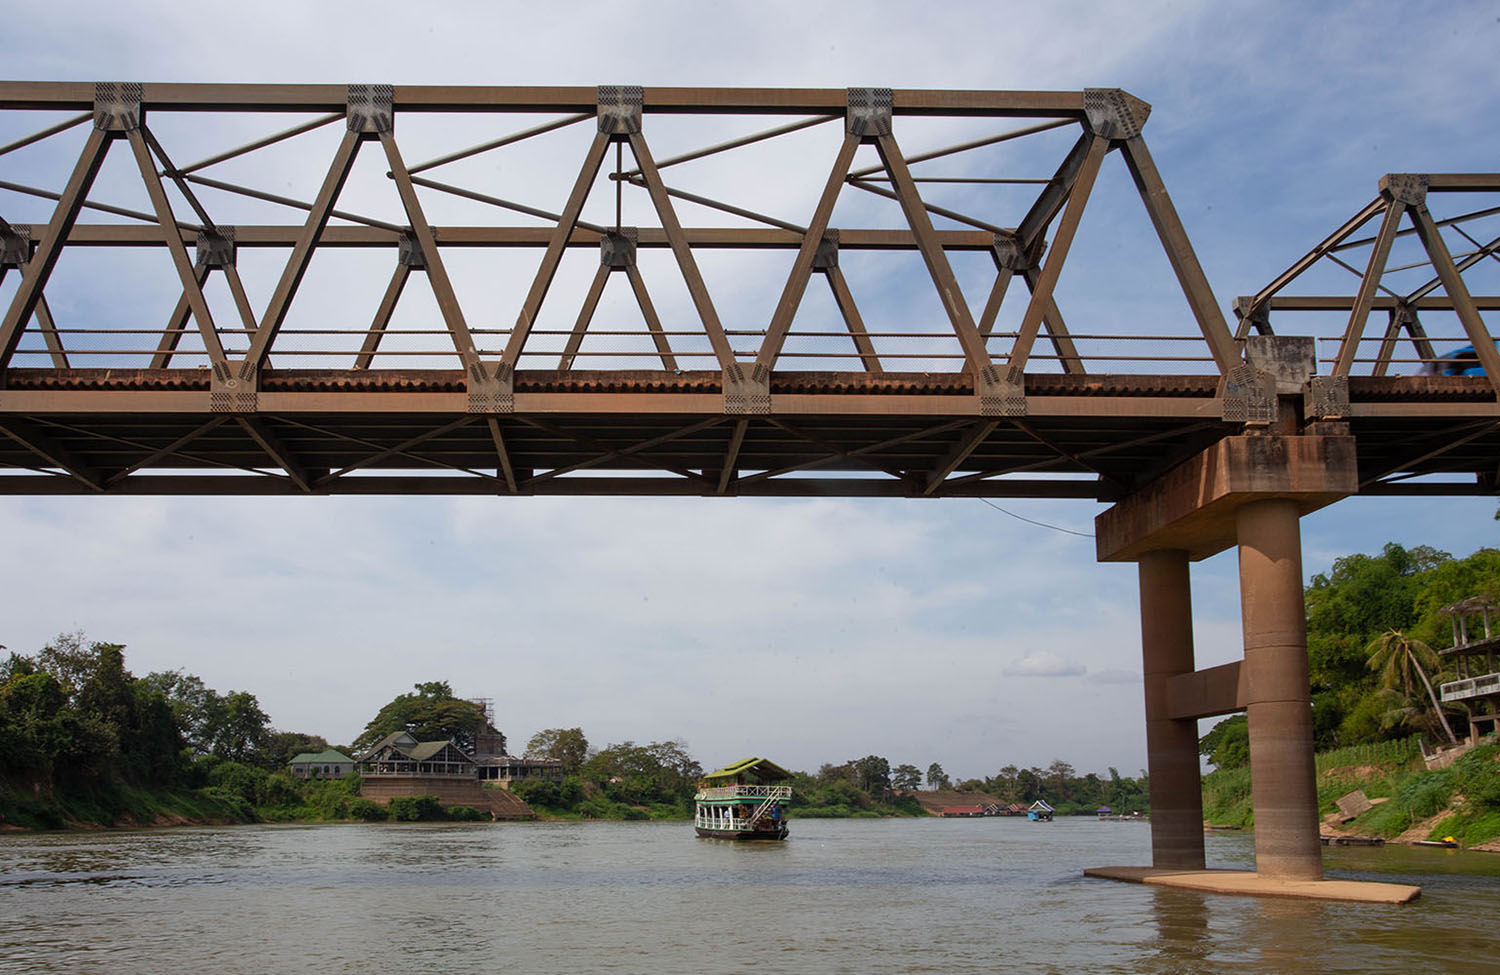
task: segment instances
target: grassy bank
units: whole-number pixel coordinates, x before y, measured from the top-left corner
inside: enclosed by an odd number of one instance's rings
[[[1418,738],[1356,746],[1317,755],[1317,785],[1320,817],[1337,812],[1336,800],[1359,788],[1376,806],[1338,829],[1348,833],[1392,839],[1439,839],[1451,835],[1468,848],[1500,839],[1500,744],[1486,744],[1470,750],[1447,768],[1429,770],[1422,759]],[[1204,818],[1212,825],[1254,826],[1250,797],[1250,768],[1217,770],[1203,778]]]

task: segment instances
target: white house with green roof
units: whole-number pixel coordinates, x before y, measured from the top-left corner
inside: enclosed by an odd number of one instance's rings
[[[299,778],[338,778],[348,774],[354,770],[354,759],[332,748],[315,753],[311,752],[301,753],[293,757],[289,763],[289,768],[292,775]]]

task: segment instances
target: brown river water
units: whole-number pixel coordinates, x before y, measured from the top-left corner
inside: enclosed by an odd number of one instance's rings
[[[1475,972],[1494,970],[1500,943],[1500,855],[1396,847],[1327,850],[1329,876],[1422,884],[1422,899],[1402,907],[1206,895],[1083,878],[1083,867],[1149,861],[1148,826],[1127,821],[921,820],[795,821],[787,842],[754,844],[696,838],[688,823],[625,823],[266,826],[0,836],[0,972],[219,973],[848,972],[1081,972],[1096,973]],[[1250,834],[1209,835],[1210,865],[1242,867],[1251,863]]]

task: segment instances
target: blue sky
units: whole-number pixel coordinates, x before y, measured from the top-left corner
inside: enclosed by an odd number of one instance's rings
[[[1083,770],[1134,772],[1144,764],[1134,569],[1094,563],[1091,540],[1027,525],[977,502],[505,499],[5,499],[0,502],[0,643],[29,652],[63,629],[125,643],[135,672],[182,667],[221,689],[253,690],[278,726],[349,741],[383,702],[420,680],[448,679],[461,694],[492,697],[514,745],[543,727],[581,725],[594,743],[683,737],[706,766],[757,753],[803,769],[873,753],[966,776],[1064,758]],[[1495,171],[1499,17],[1492,4],[1453,3],[1394,14],[1388,4],[1051,4],[1036,12],[995,4],[946,4],[919,18],[907,4],[724,4],[548,5],[446,4],[417,18],[411,4],[262,4],[254,12],[154,3],[125,14],[117,4],[34,5],[8,14],[0,54],[8,78],[458,83],[990,88],[1124,87],[1155,106],[1145,134],[1221,305],[1258,288],[1368,200],[1384,172]],[[1121,166],[1103,174],[1063,280],[1070,315],[1084,322],[1168,321],[1190,328],[1160,251],[1130,245],[1150,230]],[[1466,553],[1495,541],[1494,502],[1350,499],[1303,521],[1306,572],[1324,571],[1333,557],[1397,541]],[[1238,654],[1238,595],[1232,552],[1194,569],[1200,662],[1217,664]],[[1096,504],[1012,501],[1007,509],[1074,530],[1089,531]]]

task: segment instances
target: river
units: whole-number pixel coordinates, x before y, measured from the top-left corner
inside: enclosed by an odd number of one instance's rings
[[[220,973],[781,972],[1090,972],[1475,972],[1492,963],[1500,924],[1500,855],[1396,847],[1327,850],[1329,875],[1422,884],[1422,899],[1402,907],[1217,896],[1082,878],[1083,867],[1149,862],[1148,826],[1127,821],[919,820],[800,820],[787,842],[757,844],[697,839],[687,823],[590,823],[262,826],[0,836],[0,972]],[[1249,834],[1209,835],[1210,865],[1244,867],[1253,859]]]

